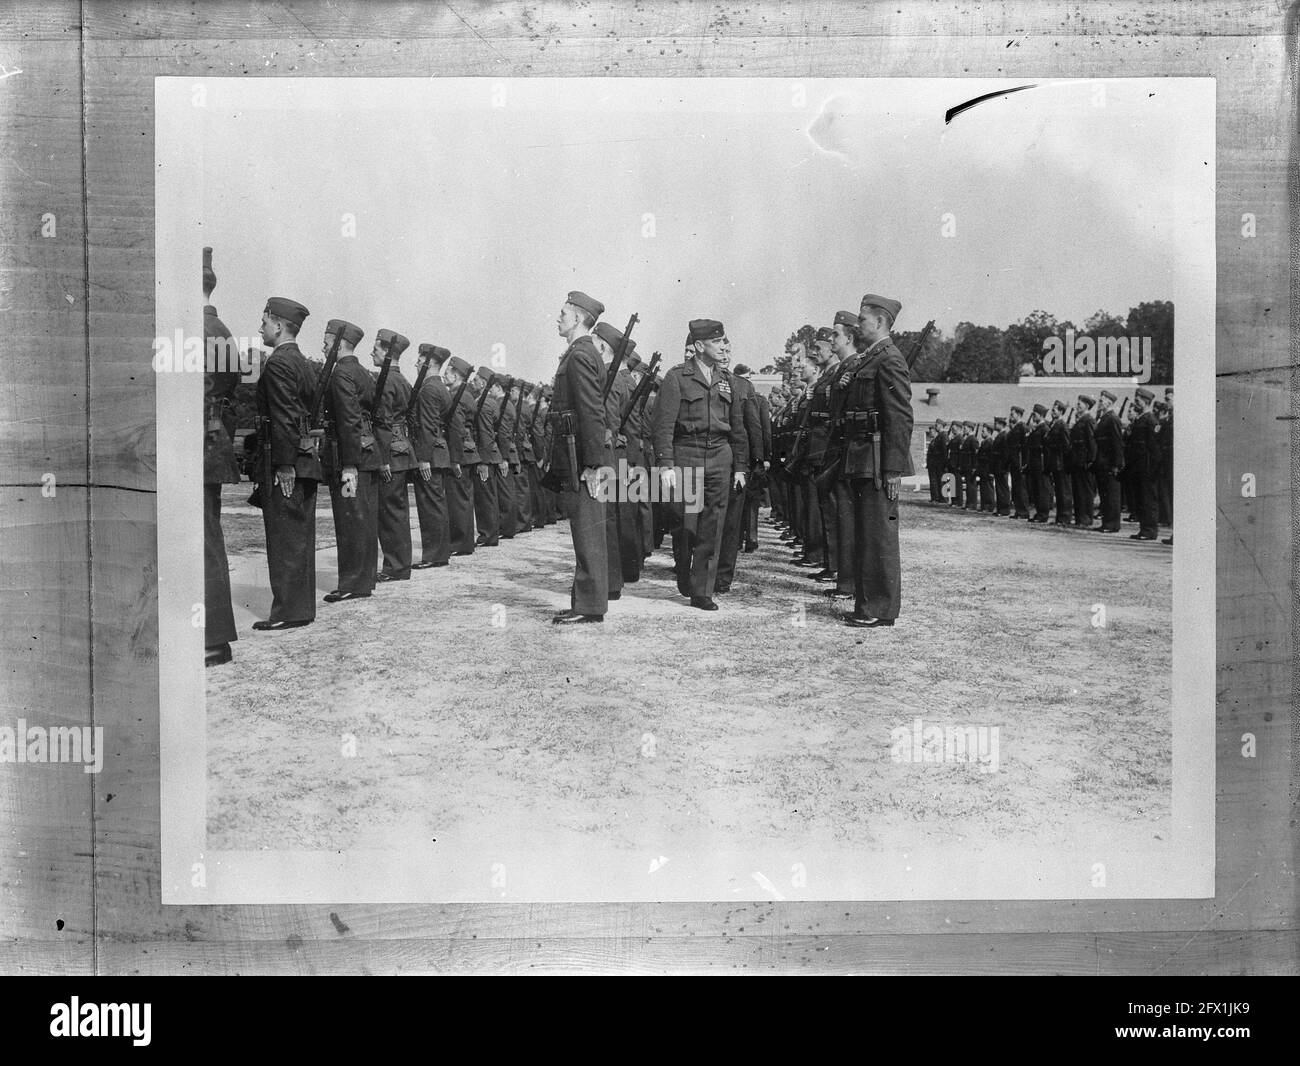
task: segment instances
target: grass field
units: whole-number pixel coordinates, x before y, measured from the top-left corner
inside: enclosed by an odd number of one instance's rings
[[[953,511],[905,497],[902,512],[904,613],[894,629],[848,630],[764,522],[759,552],[741,556],[735,586],[713,615],[691,610],[675,592],[666,542],[600,626],[552,628],[549,615],[566,604],[573,557],[566,526],[550,527],[377,591],[371,600],[320,608],[316,625],[276,636],[241,631],[233,665],[208,671],[209,847],[342,850],[434,839],[559,841],[608,849],[657,849],[666,841],[745,848],[775,841],[881,851],[961,840],[966,845],[1080,846],[1090,840],[1132,846],[1170,838],[1171,548]],[[899,762],[896,741],[919,717],[924,725],[998,727],[998,769],[984,773],[975,762]],[[243,541],[233,556],[236,603],[264,618],[268,594],[239,578],[265,564]],[[318,595],[331,588],[328,564],[318,579]],[[325,514],[317,538],[333,540]]]

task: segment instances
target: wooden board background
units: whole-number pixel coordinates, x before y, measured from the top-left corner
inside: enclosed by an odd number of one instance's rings
[[[1292,399],[1297,334],[1289,298],[1300,253],[1290,229],[1295,116],[1291,13],[1279,2],[895,3],[545,3],[133,3],[19,2],[0,11],[0,423],[1,720],[104,727],[108,756],[99,776],[72,766],[0,766],[0,973],[220,973],[646,971],[1297,973],[1295,660],[1293,655],[1296,405]],[[1218,465],[1203,501],[1217,497],[1217,620],[1218,677],[1218,891],[1214,901],[175,907],[160,906],[153,334],[153,80],[154,76],[449,76],[1216,76],[1218,88]],[[1258,496],[1240,497],[1241,473],[1256,474]],[[1241,758],[1242,733],[1258,737],[1258,757]],[[1240,235],[1245,212],[1257,216],[1255,238]],[[39,492],[46,473],[58,480],[53,498]],[[56,216],[56,235],[42,236],[44,214]]]

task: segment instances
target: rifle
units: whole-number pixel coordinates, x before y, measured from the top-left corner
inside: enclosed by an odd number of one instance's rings
[[[504,393],[493,428],[494,439],[499,434],[504,417],[509,405],[509,392],[513,387],[513,382],[508,386],[503,385]]]
[[[654,352],[645,372],[630,397],[626,408],[621,415],[617,434],[623,434],[628,421],[639,403],[643,405],[650,391],[650,386],[653,381],[656,368],[661,358],[661,353]]]
[[[377,379],[372,401],[369,407],[369,415],[372,422],[373,422],[381,400],[387,377],[389,376],[392,360],[391,354],[386,354]],[[391,343],[388,351],[391,352]]]
[[[520,440],[522,427],[520,421],[520,417],[524,395],[526,382],[516,380],[516,384],[519,389],[515,407],[514,430],[514,438],[517,442]]]
[[[633,313],[629,320],[618,347],[615,352],[608,372],[602,395],[602,400],[607,399],[615,381],[616,375],[625,355],[632,330],[639,319],[637,314]]]
[[[926,341],[935,324],[934,320],[930,320],[926,325],[906,358],[906,364],[910,375],[913,366],[921,354]]]
[[[798,425],[790,442],[789,454],[783,464],[784,469],[786,473],[791,473],[801,456],[797,456],[797,452],[803,441],[806,431],[807,424],[812,405],[811,388],[805,394],[806,403]]]
[[[416,407],[419,394],[426,377],[432,358],[425,360],[418,371],[404,416],[410,436],[414,439],[418,434],[418,422],[415,418]]]
[[[535,387],[533,391],[536,397],[533,410],[527,431],[531,437],[540,411],[540,403],[544,394],[541,385]]]
[[[475,413],[473,429],[476,437],[478,428],[479,419],[481,415],[481,411],[489,392],[496,378],[495,373],[489,372],[489,376],[482,389],[479,395]],[[486,462],[486,457],[480,456],[481,461]]]
[[[1130,397],[1125,396],[1121,403],[1116,416],[1118,420],[1122,421],[1125,410],[1130,400]]]
[[[452,400],[452,404],[449,408],[449,419],[454,417],[455,412],[459,409],[459,405],[464,392],[468,385],[469,378],[466,376],[459,386]],[[450,421],[445,428],[445,432],[450,432]]]

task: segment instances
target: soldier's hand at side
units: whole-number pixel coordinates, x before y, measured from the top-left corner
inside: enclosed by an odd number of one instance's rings
[[[586,486],[590,496],[595,499],[597,495],[597,490],[600,480],[600,469],[597,467],[586,467],[582,473],[582,479]]]
[[[489,472],[487,464],[479,464],[478,469],[478,474],[480,482],[486,482],[489,477]]]
[[[762,464],[763,471],[766,472],[770,471],[771,466],[771,462],[765,459]]]
[[[892,500],[898,499],[901,485],[901,476],[894,475],[886,477],[886,485],[887,499]]]
[[[344,494],[350,496],[355,496],[358,479],[358,469],[354,466],[344,466],[341,475],[341,485],[344,490]]]
[[[672,492],[675,488],[676,483],[675,478],[675,471],[671,468],[664,468],[660,470],[661,488],[667,492]]]
[[[509,471],[509,465],[508,461],[504,460],[497,464],[498,471],[502,476],[506,476]]]
[[[459,480],[462,476],[462,466],[458,463],[452,463],[452,471],[455,478]]]
[[[734,489],[738,491],[744,489],[746,484],[746,474],[742,471],[735,471],[733,479],[733,483]]]
[[[432,475],[431,464],[428,462],[419,462],[419,470],[421,478],[426,482],[430,482]]]
[[[391,466],[388,464],[384,464],[381,468],[381,477],[383,482],[386,483],[390,482],[392,478]]]
[[[282,494],[285,498],[291,497],[294,489],[295,481],[295,468],[292,466],[281,466],[276,468],[275,479],[281,490]]]

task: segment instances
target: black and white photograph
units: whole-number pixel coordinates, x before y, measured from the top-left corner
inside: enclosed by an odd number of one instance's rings
[[[1196,688],[1212,593],[1192,578],[1212,550],[1213,519],[1185,472],[1213,461],[1205,414],[1213,364],[1213,83],[1170,78],[1012,83],[946,80],[158,80],[158,257],[178,266],[159,283],[191,320],[158,318],[159,433],[177,441],[160,464],[161,578],[180,616],[203,604],[203,659],[192,636],[177,653],[173,717],[185,749],[163,748],[164,819],[175,828],[175,898],[259,902],[340,893],[373,900],[1051,898],[1209,894],[1214,850],[1209,689]],[[202,435],[193,368],[200,280],[204,355]],[[203,469],[202,550],[195,506]]]

